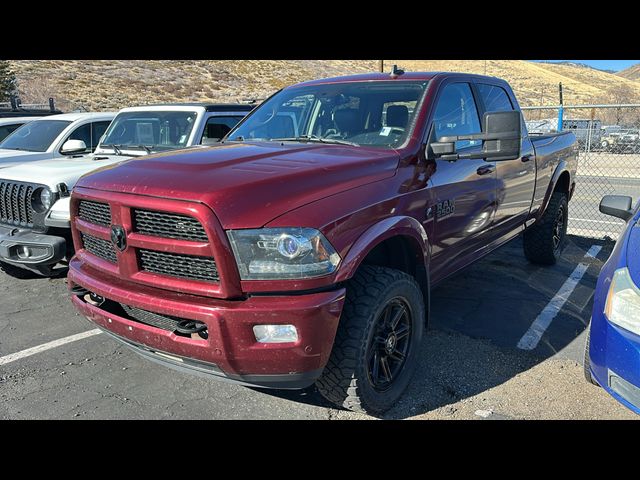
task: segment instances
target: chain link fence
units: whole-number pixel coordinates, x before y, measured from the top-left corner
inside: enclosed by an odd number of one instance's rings
[[[563,107],[562,130],[572,130],[576,135],[579,151],[575,194],[570,205],[569,233],[592,238],[616,238],[624,230],[624,221],[599,213],[599,203],[603,196],[609,194],[631,195],[635,202],[640,196],[640,105],[587,105],[589,106]],[[558,106],[552,107],[524,107],[523,112],[530,134],[534,135],[554,132],[558,130]]]

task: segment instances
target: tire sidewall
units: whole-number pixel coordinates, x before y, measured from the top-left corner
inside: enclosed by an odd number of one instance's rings
[[[425,326],[425,309],[422,294],[415,284],[406,279],[393,283],[384,291],[376,308],[371,311],[368,319],[368,323],[359,354],[359,359],[356,371],[356,377],[361,400],[367,410],[376,411],[384,411],[391,407],[405,390],[414,372]],[[369,380],[368,372],[367,351],[375,332],[376,321],[391,300],[399,297],[406,303],[410,311],[412,324],[412,332],[406,360],[400,375],[386,391],[382,392],[375,390]]]

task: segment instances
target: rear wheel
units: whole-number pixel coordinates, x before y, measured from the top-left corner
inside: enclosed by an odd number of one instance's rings
[[[321,394],[336,405],[360,412],[379,414],[390,408],[398,399],[406,388],[414,370],[425,324],[425,309],[422,293],[416,281],[407,274],[394,269],[364,265],[347,285],[347,296],[331,355],[322,375],[316,383]]]
[[[547,208],[543,215],[531,228],[527,229],[524,233],[523,243],[525,256],[530,262],[547,265],[552,265],[556,263],[563,249],[565,244],[568,221],[568,205],[567,194],[563,192],[554,192]]]

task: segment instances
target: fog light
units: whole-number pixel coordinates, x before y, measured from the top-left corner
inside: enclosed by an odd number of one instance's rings
[[[20,259],[28,259],[31,255],[31,251],[29,247],[25,245],[24,245],[17,247],[17,254]]]
[[[261,343],[284,343],[297,342],[298,338],[296,326],[291,325],[255,325],[253,329],[256,340]]]

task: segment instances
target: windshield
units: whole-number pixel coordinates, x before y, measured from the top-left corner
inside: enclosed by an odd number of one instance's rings
[[[0,144],[0,148],[37,152],[46,152],[53,142],[60,134],[71,122],[60,120],[35,120],[20,127],[7,137]]]
[[[187,111],[139,111],[137,112],[125,112],[117,115],[106,132],[104,138],[100,143],[100,148],[130,149],[145,151],[161,151],[182,148],[186,146],[197,116],[197,112]]]
[[[418,104],[427,86],[427,81],[374,81],[316,85],[285,89],[261,105],[241,124],[227,135],[227,140],[290,141],[337,143],[392,148],[402,145],[411,132]]]

